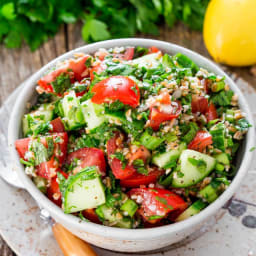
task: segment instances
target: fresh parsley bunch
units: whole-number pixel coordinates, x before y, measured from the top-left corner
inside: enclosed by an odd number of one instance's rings
[[[83,39],[88,42],[104,40],[110,38],[131,37],[137,32],[155,35],[158,35],[158,25],[165,22],[171,28],[178,19],[193,29],[201,30],[205,11],[209,0],[89,0],[75,0],[77,1],[64,0],[0,0],[0,42],[4,43],[7,48],[19,48],[24,40],[27,43],[32,51],[36,49],[45,41],[50,37],[56,34],[61,24],[75,23],[80,19],[84,24],[81,31]]]

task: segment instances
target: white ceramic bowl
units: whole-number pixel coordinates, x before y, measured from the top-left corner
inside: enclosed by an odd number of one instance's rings
[[[97,246],[116,251],[133,252],[154,250],[171,244],[181,240],[195,231],[211,216],[215,214],[231,197],[237,190],[243,178],[246,174],[249,166],[252,154],[248,153],[254,143],[254,127],[250,128],[243,144],[239,152],[237,164],[239,168],[237,173],[228,189],[212,204],[198,214],[184,221],[177,223],[155,228],[131,230],[109,227],[92,223],[83,222],[78,218],[72,215],[64,214],[62,210],[54,204],[43,194],[38,190],[29,177],[25,174],[23,166],[19,161],[19,157],[15,149],[14,144],[16,139],[21,138],[21,119],[26,110],[26,102],[31,102],[36,97],[35,86],[37,81],[48,69],[52,67],[59,61],[72,57],[74,53],[80,52],[89,53],[93,53],[100,48],[109,48],[117,46],[140,46],[145,47],[156,46],[164,52],[171,54],[181,52],[189,57],[200,66],[205,68],[219,75],[226,77],[226,81],[234,92],[239,95],[239,104],[243,112],[245,112],[248,121],[253,124],[253,119],[245,98],[234,82],[216,65],[212,62],[198,54],[182,47],[162,41],[134,38],[136,39],[121,39],[105,41],[93,44],[87,45],[67,53],[55,59],[41,69],[36,73],[27,81],[18,98],[14,107],[10,120],[8,132],[8,137],[9,145],[17,170],[19,177],[24,184],[26,189],[41,206],[48,210],[53,218],[79,237]]]

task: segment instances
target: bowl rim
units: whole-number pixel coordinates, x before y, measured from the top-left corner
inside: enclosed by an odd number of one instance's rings
[[[19,177],[23,183],[26,189],[37,202],[44,208],[49,211],[51,215],[58,216],[64,226],[71,227],[81,231],[119,240],[146,240],[161,236],[165,236],[172,233],[178,233],[194,226],[204,221],[224,205],[232,196],[241,183],[243,178],[246,174],[253,155],[249,151],[254,145],[254,122],[251,112],[244,96],[236,84],[223,70],[210,60],[193,51],[178,45],[158,40],[139,38],[125,38],[123,39],[118,39],[103,41],[83,46],[68,52],[54,59],[44,66],[27,80],[17,99],[11,114],[8,129],[8,145]],[[242,161],[236,175],[232,181],[230,186],[225,190],[219,198],[208,206],[202,211],[196,215],[180,222],[159,227],[143,229],[125,229],[106,226],[89,222],[83,222],[77,217],[69,214],[65,214],[62,210],[48,199],[44,194],[40,192],[29,177],[24,173],[24,168],[20,162],[18,154],[15,149],[15,140],[19,138],[21,118],[24,112],[25,106],[24,100],[31,94],[36,82],[45,72],[59,61],[72,57],[74,53],[82,52],[87,53],[91,53],[100,48],[109,48],[117,46],[140,46],[148,47],[153,46],[160,48],[169,48],[164,51],[168,53],[175,52],[180,52],[186,54],[197,63],[201,61],[206,68],[221,76],[225,76],[227,82],[233,91],[239,95],[239,105],[245,113],[247,119],[252,126],[246,135],[245,144]]]

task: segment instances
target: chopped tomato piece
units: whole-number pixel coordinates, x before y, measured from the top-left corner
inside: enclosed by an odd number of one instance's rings
[[[107,103],[118,100],[121,102],[134,108],[138,106],[139,104],[140,97],[140,93],[138,85],[131,79],[127,77],[121,76],[114,76],[107,78],[94,85],[91,91],[95,95],[91,98],[92,102],[98,104]]]
[[[156,183],[157,179],[162,175],[165,173],[163,172],[165,171],[156,169],[152,171],[147,175],[145,175],[138,173],[136,173],[132,176],[126,179],[124,179],[120,181],[120,185],[124,187],[138,187],[141,185],[147,185],[151,183]]]
[[[83,211],[82,212],[83,216],[90,221],[94,223],[101,224],[103,223],[99,220],[99,218],[95,212],[95,210],[93,209],[87,209]]]
[[[185,209],[187,206],[186,202],[178,195],[170,191],[165,189],[155,188],[135,188],[130,191],[129,194],[131,198],[140,197],[140,201],[142,201],[141,206],[139,212],[142,216],[146,222],[155,223],[166,217],[169,213],[178,209]]]
[[[120,138],[120,134],[118,133],[116,133],[114,137],[108,140],[107,145],[107,149],[108,161],[111,168],[115,177],[118,179],[125,179],[130,177],[136,172],[135,168],[131,165],[127,164],[126,166],[123,166],[123,164],[120,159],[118,159],[115,157],[113,157],[113,154],[115,154],[117,149],[122,147],[121,143],[119,144],[118,145],[118,141],[122,142],[122,140]]]
[[[134,47],[130,47],[126,48],[126,49],[124,53],[123,59],[126,60],[132,60],[134,55]]]
[[[59,75],[64,74],[69,74],[71,80],[75,79],[79,81],[83,78],[89,75],[89,71],[85,64],[87,60],[90,56],[86,55],[77,59],[72,59],[70,60],[61,67],[49,73],[43,77],[38,81],[38,85],[47,93],[54,93],[54,91],[53,87],[51,83],[55,81]]]
[[[61,207],[62,203],[61,193],[59,187],[59,183],[57,181],[57,176],[56,176],[51,179],[50,185],[47,189],[47,197],[54,203],[60,207]],[[67,179],[68,177],[68,175],[60,169],[56,171],[60,173]]]
[[[210,103],[208,110],[206,113],[207,120],[209,123],[209,121],[217,119],[218,117],[217,111],[215,105],[212,103]]]
[[[30,141],[31,141],[31,138],[22,138],[24,139],[19,139],[15,141],[15,146],[18,153],[20,157],[21,158],[25,160],[27,160],[29,159],[26,159],[25,154],[28,150]]]
[[[50,123],[52,127],[51,132],[55,133],[60,132],[65,132],[65,128],[63,123],[60,117],[59,117],[55,119],[50,122]]]
[[[205,93],[208,94],[209,93],[211,82],[212,84],[211,80],[206,78],[207,79],[204,79],[200,82],[203,84]]]
[[[158,130],[161,123],[166,122],[164,121],[169,121],[173,119],[178,117],[181,112],[181,105],[179,102],[175,101],[168,104],[162,104],[159,106],[155,106],[151,107],[149,119],[150,119],[150,126],[151,126],[153,130]]]
[[[194,139],[189,143],[188,148],[189,149],[195,150],[200,152],[204,152],[203,151],[207,146],[212,144],[213,143],[211,134],[209,132],[205,131],[198,131]]]
[[[150,151],[145,147],[141,145],[131,156],[129,159],[129,160],[131,164],[134,160],[138,159],[142,159],[146,164],[147,160],[151,155]]]
[[[53,134],[53,138],[55,141],[58,137],[59,141],[60,142],[55,142],[54,145],[54,152],[50,160],[46,162],[44,162],[40,164],[36,167],[37,172],[37,176],[38,175],[47,179],[49,179],[55,176],[56,176],[56,170],[60,167],[61,167],[65,160],[66,156],[68,139],[68,136],[66,132],[62,133],[57,133]],[[41,143],[47,147],[49,146],[44,144],[46,144],[45,136],[41,138]]]
[[[156,53],[160,51],[157,47],[153,46],[149,48],[149,53]]]
[[[106,164],[104,156],[104,152],[100,149],[96,148],[89,148],[85,147],[77,150],[71,153],[67,156],[67,163],[70,164],[71,164],[74,159],[80,160],[81,162],[77,168],[72,171],[74,172],[78,172],[79,170],[88,166],[94,166],[98,167],[99,170],[102,175],[106,175]]]
[[[207,112],[208,108],[208,100],[203,96],[192,95],[192,104],[191,102],[192,109],[192,113],[196,113],[199,112],[203,114],[205,114]]]
[[[90,77],[92,81],[94,78],[94,72],[97,74],[99,74],[103,72],[107,67],[105,63],[101,62],[103,63],[100,63],[97,65],[91,68],[90,73]]]
[[[42,163],[40,164],[36,167],[37,173],[38,175],[47,179],[49,179],[55,176],[56,174],[56,169],[60,167],[63,163],[66,157],[68,138],[68,136],[66,132],[62,132],[64,133],[53,133],[52,135],[40,137],[40,141],[47,149],[48,147],[46,137],[52,137],[54,141],[54,147],[53,154],[50,160]],[[26,139],[21,139],[16,141],[15,144],[17,150],[21,158],[25,159],[23,160],[28,160],[26,157],[26,152],[29,151],[29,145],[32,139],[33,138],[24,138]]]

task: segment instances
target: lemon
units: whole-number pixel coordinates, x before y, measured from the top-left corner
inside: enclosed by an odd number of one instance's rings
[[[204,41],[207,49],[214,59],[215,61],[227,64],[233,66],[244,66],[251,65],[256,63],[256,0],[212,0],[209,4],[205,16],[203,32]]]

